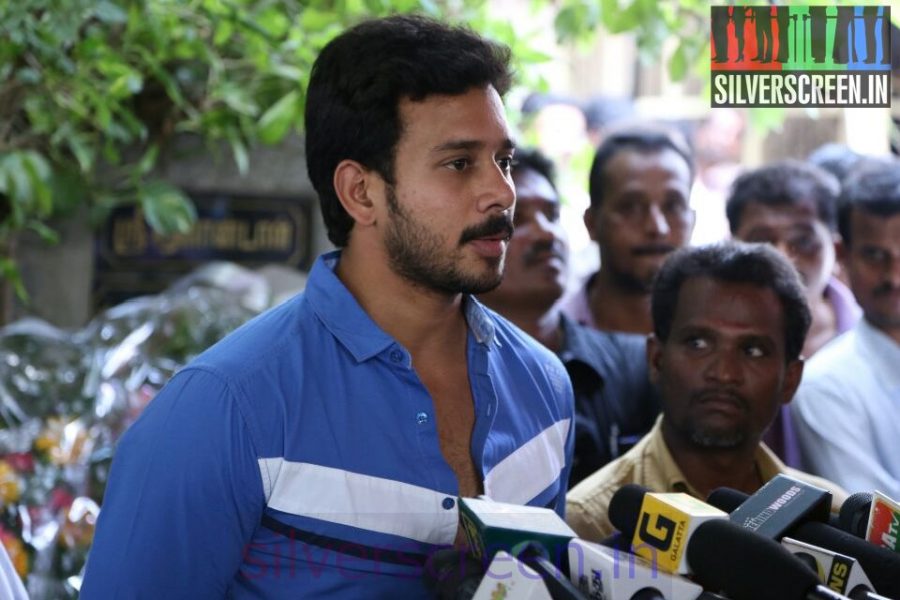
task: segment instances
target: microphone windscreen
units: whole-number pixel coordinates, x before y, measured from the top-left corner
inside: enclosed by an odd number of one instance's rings
[[[687,557],[697,581],[708,589],[723,591],[731,600],[756,600],[768,598],[801,599],[819,584],[815,573],[793,557],[790,552],[775,541],[753,533],[727,520],[719,519],[702,523],[691,538],[687,550]]]
[[[622,535],[626,540],[631,540],[637,527],[638,520],[644,497],[650,490],[637,484],[625,484],[617,490],[610,500],[608,511],[608,515],[610,522]]]
[[[855,536],[865,539],[870,511],[873,498],[873,494],[866,492],[859,492],[852,495],[845,500],[840,510],[839,517],[839,525],[841,529]]]
[[[707,503],[726,512],[731,513],[741,505],[749,496],[743,492],[727,487],[721,487],[712,491],[707,498]]]

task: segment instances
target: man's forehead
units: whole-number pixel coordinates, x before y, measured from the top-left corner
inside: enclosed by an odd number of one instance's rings
[[[694,327],[703,324],[711,327],[718,326],[748,330],[760,328],[765,329],[769,328],[783,316],[781,304],[775,292],[769,287],[746,282],[737,282],[717,279],[705,276],[687,278],[680,288],[672,326]],[[739,304],[754,309],[749,312],[745,310],[733,312],[729,310]]]
[[[513,182],[516,189],[517,201],[530,201],[544,203],[551,203],[555,204],[559,203],[558,194],[549,181],[543,174],[529,167],[520,167],[513,171]]]
[[[809,197],[795,201],[790,201],[771,203],[764,200],[755,199],[749,201],[743,210],[743,218],[749,220],[764,220],[784,222],[807,222],[820,220],[815,201]]]
[[[400,98],[398,111],[403,137],[427,138],[428,150],[433,152],[448,151],[487,145],[502,147],[514,147],[500,96],[492,86],[473,87],[460,94],[433,94],[420,99]]]

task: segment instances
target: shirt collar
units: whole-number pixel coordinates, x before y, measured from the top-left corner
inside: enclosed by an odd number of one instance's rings
[[[688,493],[696,498],[703,498],[699,492],[689,483],[674,459],[662,435],[661,426],[663,416],[661,413],[648,435],[648,444],[646,456],[654,457],[658,462],[655,467],[665,480],[664,487],[667,491]],[[767,482],[778,474],[785,472],[786,467],[764,443],[760,442],[755,453],[755,460],[759,474],[763,482]]]
[[[397,342],[380,328],[362,308],[334,271],[340,259],[341,251],[337,250],[322,254],[313,264],[304,294],[313,310],[322,323],[360,363],[377,355]],[[465,317],[470,330],[478,343],[488,346],[499,342],[493,320],[485,308],[470,295],[463,298]]]

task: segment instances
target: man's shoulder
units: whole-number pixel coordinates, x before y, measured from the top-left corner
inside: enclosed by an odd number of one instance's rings
[[[270,309],[244,324],[195,358],[188,366],[217,373],[226,380],[238,380],[285,362],[293,362],[302,356],[301,343],[304,338],[309,336],[313,318],[302,293]]]
[[[859,368],[867,369],[865,362],[859,353],[858,344],[858,330],[854,328],[838,336],[830,341],[809,359],[804,369],[803,383],[819,379],[839,380],[856,378]]]
[[[565,369],[556,354],[547,348],[506,318],[487,307],[481,306],[485,314],[490,320],[493,325],[497,343],[494,347],[501,358],[520,360],[533,367],[550,368],[566,377]]]
[[[640,334],[599,330],[577,323],[564,313],[562,317],[566,333],[571,338],[566,340],[566,349],[576,357],[582,360],[593,357],[600,360],[603,367],[617,368],[623,365],[630,365],[643,362],[646,355],[646,337]]]
[[[566,520],[579,536],[590,541],[598,542],[612,534],[614,529],[608,518],[608,510],[611,499],[617,490],[627,483],[638,483],[637,478],[636,460],[628,455],[635,450],[633,449],[628,453],[609,463],[579,483],[569,491],[566,497]]]

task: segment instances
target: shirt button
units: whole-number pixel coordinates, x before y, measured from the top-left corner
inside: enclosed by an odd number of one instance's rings
[[[423,424],[427,422],[428,421],[428,417],[427,413],[423,412],[419,412],[416,416],[416,420],[419,425]]]
[[[390,358],[393,362],[398,363],[402,362],[404,357],[402,351],[395,349],[390,352]]]
[[[443,500],[442,505],[444,509],[448,510],[452,509],[455,505],[455,501],[452,497],[448,497]]]

